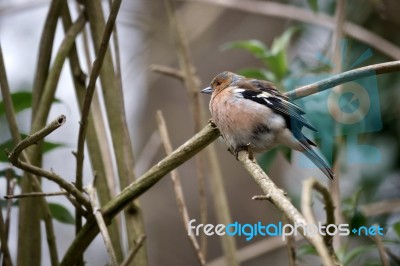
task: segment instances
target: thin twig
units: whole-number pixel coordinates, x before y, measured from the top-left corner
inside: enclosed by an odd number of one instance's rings
[[[383,243],[381,236],[378,234],[371,238],[373,239],[377,246],[379,253],[382,264],[382,266],[388,266],[390,265],[387,254],[386,249]],[[378,226],[376,225],[375,225],[376,227]]]
[[[45,197],[54,196],[67,195],[68,193],[64,191],[60,191],[62,192],[48,192],[50,193],[36,192],[27,193],[16,195],[5,195],[4,198],[7,199],[25,198],[36,197]]]
[[[189,99],[192,117],[194,124],[194,131],[197,132],[201,129],[203,122],[202,98],[199,97],[200,85],[200,81],[196,74],[196,70],[192,62],[188,43],[182,29],[182,25],[179,21],[173,1],[169,0],[164,0],[171,29],[173,33],[180,69],[183,75],[183,81],[186,88]],[[195,157],[196,163],[196,173],[198,181],[198,185],[200,206],[200,219],[202,224],[206,224],[208,219],[207,202],[205,188],[204,157],[202,153]],[[207,247],[207,237],[204,233],[200,238],[200,240],[202,253],[206,259]],[[236,264],[234,258],[234,251],[230,250],[231,252],[226,254],[230,261],[231,265]],[[226,245],[224,245],[224,252],[227,252]],[[225,238],[221,238],[222,241],[226,241]],[[227,241],[232,241],[232,238]]]
[[[111,265],[116,266],[118,266],[118,264],[114,249],[113,249],[110,237],[108,233],[107,227],[100,209],[97,202],[97,195],[96,190],[92,185],[88,185],[83,189],[87,192],[93,211],[94,215],[100,230],[102,236],[108,253],[111,259]]]
[[[333,31],[332,42],[332,61],[334,65],[332,73],[338,73],[342,72],[343,65],[342,50],[341,40],[343,39],[344,29],[344,23],[346,19],[346,0],[336,0],[335,21],[335,27]],[[344,144],[342,138],[339,138],[336,144],[336,152],[335,161],[333,166],[333,170],[335,174],[335,178],[333,180],[330,184],[330,189],[333,202],[336,207],[334,214],[338,223],[342,223],[341,200],[340,186],[341,174],[340,172],[342,159],[339,156]],[[340,85],[331,90],[329,97],[333,97],[332,98],[337,100],[343,87]],[[335,248],[339,248],[341,241],[340,237],[338,234],[333,237],[333,244]],[[334,117],[338,117],[339,111],[338,104],[333,105],[332,113]],[[337,130],[340,125],[335,121],[335,130]]]
[[[85,26],[86,20],[84,13],[81,13],[78,18],[71,26],[66,33],[64,38],[58,50],[44,86],[43,91],[40,98],[38,107],[34,116],[32,120],[32,127],[31,132],[36,132],[45,125],[48,117],[49,112],[53,102],[55,93],[57,88],[58,81],[66,59],[73,46],[74,46],[75,40],[78,35]],[[37,148],[34,154],[35,155],[35,153],[40,151]]]
[[[296,253],[296,248],[295,246],[296,240],[294,235],[291,235],[287,236],[286,246],[287,246],[289,265],[291,266],[295,266],[299,264],[297,264]],[[289,223],[288,219],[283,213],[283,221],[285,224]]]
[[[93,97],[95,90],[96,81],[100,73],[101,68],[103,64],[104,58],[108,49],[110,38],[113,30],[120,6],[122,1],[120,0],[115,0],[111,8],[110,15],[108,19],[102,39],[99,51],[95,60],[92,67],[89,79],[89,83],[86,90],[85,98],[83,104],[81,115],[80,126],[78,136],[76,159],[77,160],[76,177],[76,186],[78,190],[82,190],[83,169],[84,153],[84,147],[88,125],[88,118]]]
[[[180,178],[178,171],[175,169],[171,171],[171,179],[173,182],[175,194],[176,199],[180,213],[181,213],[183,222],[186,232],[188,232],[188,225],[190,220],[189,215],[184,197],[183,190],[181,185]],[[157,121],[161,139],[163,143],[165,151],[167,155],[172,154],[173,150],[170,140],[168,130],[162,113],[159,109],[156,114]],[[197,240],[194,234],[188,234],[189,239],[196,253],[198,259],[201,265],[206,265],[205,259],[203,254],[200,248]]]
[[[265,194],[269,196],[270,200],[281,212],[285,214],[289,221],[297,225],[303,225],[298,228],[301,234],[314,246],[321,258],[323,265],[330,266],[334,265],[329,255],[329,253],[320,235],[317,234],[312,237],[308,235],[304,230],[304,228],[307,224],[306,220],[302,215],[293,205],[285,195],[283,191],[277,187],[273,181],[269,178],[257,163],[249,158],[249,153],[243,150],[239,152],[238,159],[242,163],[244,167],[254,179],[261,188]]]
[[[136,179],[134,172],[134,161],[133,150],[128,128],[124,103],[123,91],[119,84],[117,77],[115,75],[115,70],[111,50],[106,49],[99,77],[101,85],[105,108],[107,116],[114,152],[113,157],[115,160],[118,173],[119,183],[121,188],[125,188]],[[118,8],[121,4],[121,0],[114,1],[106,23],[105,22],[101,1],[82,0],[85,6],[85,10],[89,18],[92,40],[94,47],[95,54],[99,57],[103,46],[107,44],[104,40],[110,40],[105,36],[109,36],[115,27],[115,23],[111,23],[117,15]],[[144,233],[144,228],[141,210],[138,202],[131,202],[130,206],[125,212],[125,226],[127,231],[128,243],[128,247],[133,246],[137,238]],[[147,265],[146,248],[142,248],[136,256],[133,263],[139,265]],[[117,254],[119,262],[124,259]],[[91,70],[95,72],[95,64]]]
[[[301,207],[304,216],[308,224],[316,224],[312,208],[312,193],[314,189],[323,196],[324,200],[324,206],[326,214],[327,220],[327,225],[335,224],[334,207],[332,199],[329,190],[313,178],[311,178],[304,181],[303,184]],[[337,265],[339,264],[333,248],[332,243],[333,238],[331,234],[326,233],[324,238],[325,242],[325,245],[321,244],[315,246],[316,249],[321,256],[326,252],[330,254],[330,259]]]
[[[6,229],[6,225],[4,220],[2,211],[0,208],[0,241],[1,243],[0,248],[3,255],[3,260],[4,266],[11,266],[13,265],[9,249],[8,245]]]
[[[125,259],[121,264],[120,266],[127,266],[131,263],[135,256],[143,245],[146,238],[146,236],[144,235],[142,235],[137,242],[136,246],[132,247],[130,251]]]
[[[155,72],[161,74],[175,78],[183,82],[184,80],[184,75],[182,71],[178,69],[166,66],[154,64],[153,64],[151,65],[150,66],[150,70]]]
[[[62,1],[51,1],[45,22],[43,28],[43,32],[39,44],[38,60],[35,75],[33,86],[32,101],[32,108],[34,114],[38,107],[47,78],[51,60],[54,42],[58,18],[61,7]]]
[[[7,187],[7,194],[11,195],[14,194],[15,186],[16,186],[16,182],[13,178],[13,172],[11,168],[8,168],[6,171]],[[6,213],[5,221],[6,239],[8,240],[10,226],[11,220],[11,210],[13,205],[13,201],[12,200],[8,200],[7,202]]]
[[[118,34],[118,30],[116,26],[114,26],[113,31],[112,38],[113,36],[113,44],[115,60],[115,66],[117,79],[118,79],[119,86],[122,90],[122,81],[121,62],[120,55],[121,55],[119,47]],[[111,10],[114,0],[108,0],[109,6]]]
[[[317,14],[304,8],[296,7],[292,5],[269,1],[243,0],[188,0],[188,1],[208,3],[248,12],[251,13],[265,15],[273,17],[285,18],[313,24],[325,27],[330,29],[334,29],[335,25],[334,17],[321,13]],[[400,59],[400,51],[399,47],[393,44],[376,34],[350,22],[344,22],[344,32],[351,37],[364,43],[397,60]]]
[[[42,176],[56,183],[61,187],[71,194],[88,210],[90,210],[90,204],[86,197],[73,185],[62,178],[58,175],[52,172],[47,171],[38,167],[26,163],[19,159],[21,152],[28,147],[35,144],[40,141],[45,137],[65,123],[66,119],[65,115],[61,115],[44,128],[33,134],[27,137],[18,144],[8,156],[9,159],[12,164],[19,168],[34,174],[38,176]]]

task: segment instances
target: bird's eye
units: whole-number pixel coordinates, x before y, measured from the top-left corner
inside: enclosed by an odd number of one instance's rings
[[[223,83],[220,81],[216,81],[216,85],[219,86]]]

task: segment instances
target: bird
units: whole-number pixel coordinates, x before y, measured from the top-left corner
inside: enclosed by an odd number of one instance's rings
[[[212,120],[218,128],[230,151],[237,158],[241,150],[258,153],[269,151],[278,145],[284,145],[290,148],[303,153],[332,181],[334,177],[334,173],[324,159],[319,156],[313,148],[317,146],[314,142],[306,137],[301,131],[305,127],[317,133],[317,129],[304,118],[305,112],[296,104],[278,90],[274,84],[268,81],[248,78],[228,71],[225,71],[215,76],[209,86],[200,92],[212,95],[209,104]]]

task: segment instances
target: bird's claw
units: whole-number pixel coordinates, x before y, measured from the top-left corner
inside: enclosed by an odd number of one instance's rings
[[[239,157],[239,152],[243,150],[248,152],[248,157],[251,161],[255,161],[254,160],[253,152],[251,147],[251,143],[249,143],[245,146],[243,146],[238,148],[234,150],[234,152],[231,151],[231,148],[230,150],[236,157],[237,160],[239,160],[238,155]]]

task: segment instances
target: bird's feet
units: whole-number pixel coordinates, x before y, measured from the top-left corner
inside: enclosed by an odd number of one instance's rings
[[[245,146],[243,146],[239,147],[232,152],[230,148],[230,150],[236,157],[237,160],[239,160],[238,155],[239,157],[239,152],[244,150],[248,152],[248,158],[253,161],[254,161],[254,159],[253,152],[251,147],[251,143],[249,143]]]

